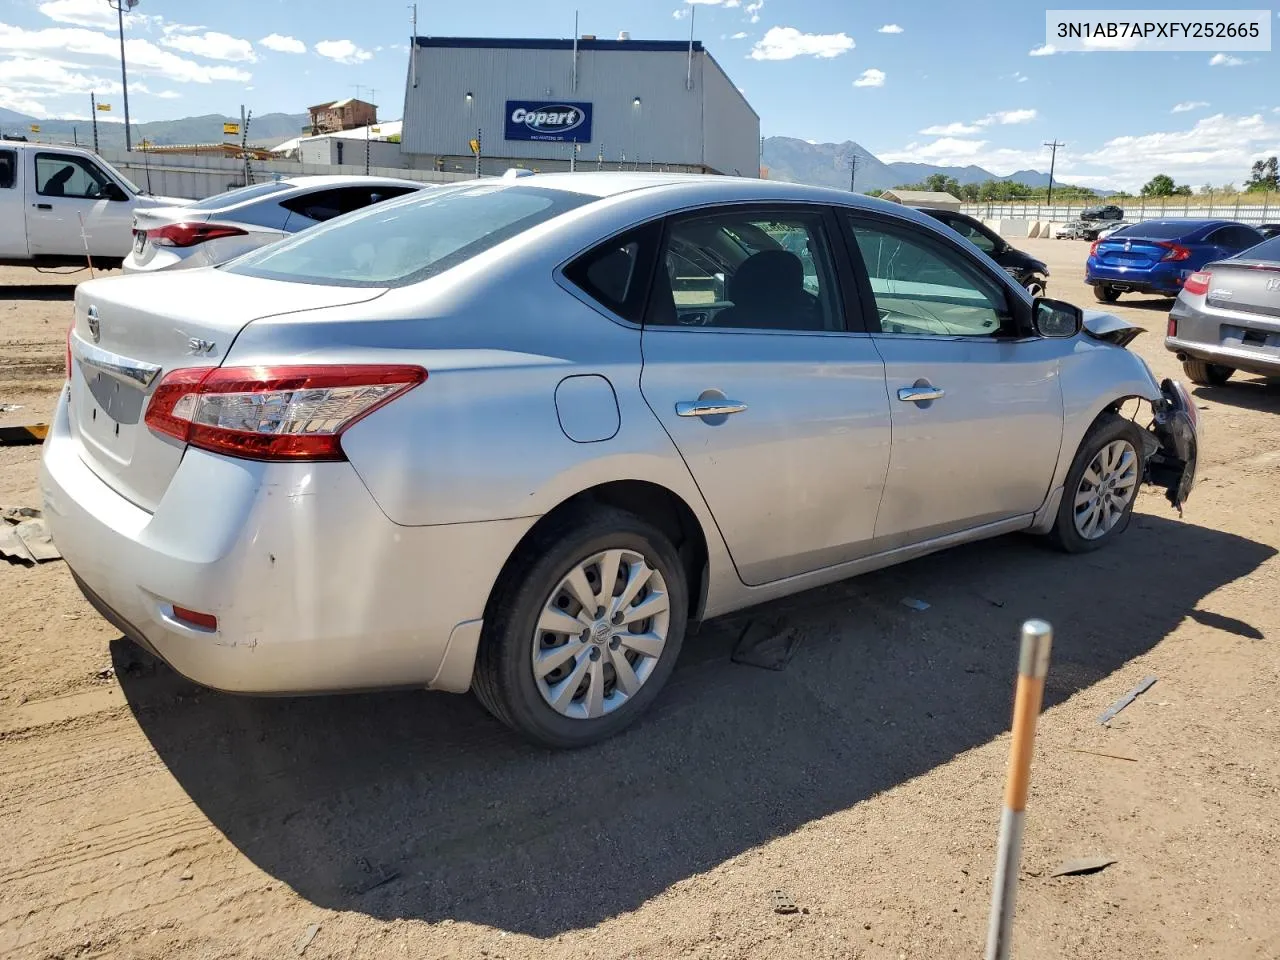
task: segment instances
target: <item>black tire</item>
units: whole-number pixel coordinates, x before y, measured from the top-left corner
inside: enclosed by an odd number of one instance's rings
[[[636,515],[615,508],[588,507],[560,516],[518,549],[500,577],[488,606],[472,684],[476,696],[491,714],[528,740],[543,746],[562,749],[583,747],[614,736],[639,718],[658,696],[676,663],[686,630],[689,603],[686,575],[675,547],[658,528]],[[531,660],[539,617],[561,580],[578,564],[603,551],[620,548],[641,554],[665,581],[669,605],[667,640],[647,677],[632,697],[601,717],[586,719],[563,716],[544,699],[535,678]]]
[[[1193,359],[1189,359],[1182,362],[1183,371],[1189,380],[1198,385],[1223,386],[1227,382],[1235,371],[1230,367]]]
[[[1120,295],[1120,291],[1103,284],[1093,284],[1093,292],[1096,299],[1101,302],[1110,303],[1117,301]]]
[[[1067,553],[1084,553],[1099,549],[1121,535],[1128,526],[1145,471],[1145,459],[1143,441],[1143,430],[1131,421],[1112,413],[1105,413],[1096,421],[1084,438],[1065,480],[1062,499],[1049,539],[1057,547]],[[1084,475],[1094,459],[1105,446],[1117,440],[1124,440],[1130,444],[1136,457],[1136,479],[1133,493],[1115,525],[1095,539],[1086,538],[1077,528],[1075,514],[1075,500],[1080,492]]]
[[[1027,279],[1023,285],[1033,297],[1045,297],[1047,290],[1046,282],[1042,277],[1036,276],[1032,276]]]

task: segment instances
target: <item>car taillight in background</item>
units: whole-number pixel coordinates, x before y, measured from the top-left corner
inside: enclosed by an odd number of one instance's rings
[[[1167,241],[1157,241],[1156,245],[1168,251],[1161,257],[1161,261],[1184,261],[1190,258],[1192,251],[1188,248],[1179,244]]]
[[[167,247],[188,247],[212,240],[228,237],[247,235],[247,231],[235,226],[195,222],[182,222],[151,229],[146,231],[146,237],[154,246]]]
[[[1207,271],[1197,271],[1188,276],[1183,283],[1183,289],[1188,293],[1196,295],[1203,295],[1207,293],[1209,288],[1211,277],[1211,273]]]
[[[159,384],[148,406],[144,422],[152,429],[202,449],[247,459],[271,461],[338,461],[346,459],[340,445],[340,434],[360,419],[427,379],[426,369],[407,365],[309,365],[265,367],[191,368],[173,370]]]
[[[1167,322],[1167,331],[1166,335],[1171,338],[1177,336],[1178,327],[1176,318],[1170,315]]]
[[[1092,244],[1089,253],[1089,257],[1093,257],[1097,254],[1097,249],[1102,240],[1095,240]]]

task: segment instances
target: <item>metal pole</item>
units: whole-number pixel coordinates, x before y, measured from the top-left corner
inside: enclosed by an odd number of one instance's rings
[[[572,91],[576,93],[578,82],[578,50],[579,28],[579,12],[575,10],[573,49],[572,82]]]
[[[411,11],[412,35],[410,47],[411,63],[411,86],[415,89],[418,85],[416,74],[417,38],[417,4],[415,3],[410,5]]]
[[[1051,167],[1049,175],[1049,179],[1047,195],[1047,204],[1052,205],[1052,198],[1053,180],[1056,161],[1056,150],[1061,146],[1066,145],[1056,140],[1044,143],[1043,145],[1051,147]]]
[[[992,879],[992,901],[985,960],[1009,960],[1012,928],[1024,821],[1037,720],[1040,713],[1052,641],[1052,627],[1042,620],[1028,620],[1022,626],[1018,674],[1014,705],[1011,746],[995,868]]]
[[[694,23],[696,16],[697,5],[693,5],[689,7],[690,13],[690,30],[688,50],[688,59],[686,89],[691,91],[693,89],[692,74],[693,53],[694,39]]]
[[[475,163],[475,176],[478,180],[481,176],[481,164],[482,142],[482,130],[478,128],[477,132],[476,143],[477,145]]]
[[[130,127],[130,117],[127,87],[127,79],[123,17],[124,4],[127,0],[116,0],[115,4],[118,14],[122,80],[122,90],[124,110],[125,126],[126,152],[132,151]]]
[[[244,179],[246,187],[252,182],[249,155],[247,151],[247,142],[248,124],[251,113],[247,114],[243,103],[241,106],[241,122],[242,154],[244,165]]]
[[[99,144],[98,129],[96,117],[97,107],[95,94],[91,91],[91,110],[93,137],[94,152],[99,153]]]

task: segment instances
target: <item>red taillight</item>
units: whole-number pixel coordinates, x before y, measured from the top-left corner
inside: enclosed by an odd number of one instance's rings
[[[1162,261],[1184,261],[1190,258],[1192,251],[1188,248],[1179,244],[1167,241],[1157,241],[1155,245],[1168,250],[1161,258]]]
[[[428,378],[425,368],[406,365],[311,365],[307,366],[192,368],[174,370],[161,381],[150,401],[145,419],[149,428],[200,448],[246,459],[273,461],[329,461],[346,459],[339,442],[342,432],[365,416]]]
[[[218,623],[216,616],[191,610],[176,605],[172,606],[173,618],[186,625],[209,631],[216,631]]]
[[[1207,271],[1198,271],[1189,275],[1183,282],[1183,289],[1190,294],[1199,295],[1203,295],[1207,293],[1209,288],[1211,277],[1211,273]]]
[[[1104,241],[1099,240],[1095,240],[1092,244],[1089,253],[1090,258],[1096,255],[1099,244]]]
[[[1177,336],[1178,327],[1176,318],[1171,315],[1168,319],[1167,326],[1167,337],[1173,338]]]
[[[219,238],[248,235],[246,231],[237,227],[210,223],[190,222],[181,222],[147,230],[146,237],[154,246],[175,247],[188,247]]]

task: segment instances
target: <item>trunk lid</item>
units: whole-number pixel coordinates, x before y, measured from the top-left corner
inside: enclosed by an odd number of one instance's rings
[[[1095,252],[1095,259],[1099,264],[1110,267],[1148,270],[1161,261],[1170,251],[1169,247],[1160,244],[1170,242],[1126,236],[1108,238],[1099,242]]]
[[[385,293],[383,288],[332,287],[287,283],[203,269],[93,280],[79,285],[75,294],[70,405],[72,429],[80,441],[82,461],[112,489],[141,508],[154,511],[180,463],[186,445],[148,429],[144,421],[147,404],[163,377],[176,368],[219,366],[239,331],[253,320],[276,315],[367,302]]]
[[[1280,264],[1267,261],[1228,260],[1216,262],[1204,269],[1211,274],[1206,301],[1210,306],[1273,318],[1280,317]]]

